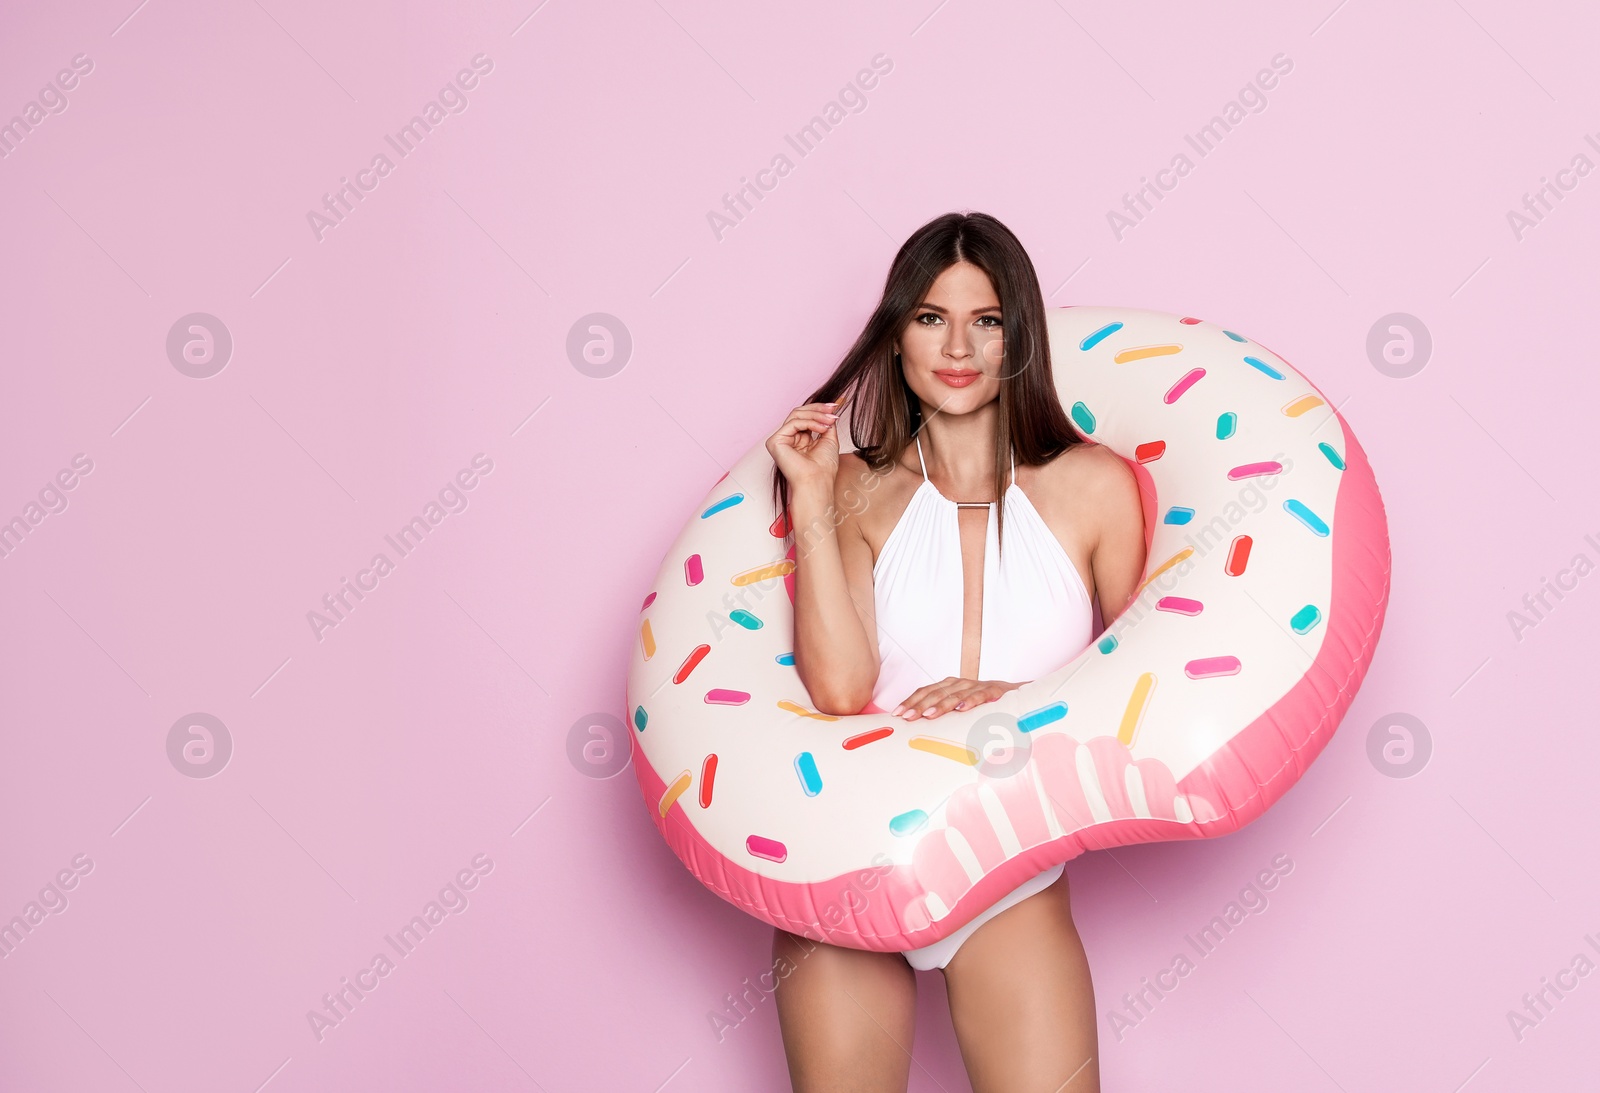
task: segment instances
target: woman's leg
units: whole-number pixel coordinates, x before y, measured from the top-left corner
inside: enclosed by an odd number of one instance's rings
[[[1025,899],[986,922],[963,943],[944,970],[953,1024],[974,1093],[1099,1093],[1098,1045],[1094,996],[1087,959],[1071,915],[1066,874],[1057,883]]]
[[[794,1093],[905,1093],[908,1084],[915,1019],[916,985],[914,971],[899,953],[857,950],[816,942],[775,928],[772,952],[778,985],[774,995]]]

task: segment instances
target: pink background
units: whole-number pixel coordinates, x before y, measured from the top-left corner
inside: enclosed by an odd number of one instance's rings
[[[605,778],[568,757],[596,720],[624,717],[623,679],[639,603],[666,548],[704,490],[827,374],[868,316],[897,245],[932,215],[964,207],[999,215],[1029,248],[1049,302],[1160,308],[1214,320],[1273,347],[1335,400],[1371,458],[1389,511],[1395,567],[1386,629],[1367,682],[1323,758],[1264,819],[1225,840],[1098,851],[1069,863],[1074,908],[1094,972],[1106,1089],[1356,1090],[1573,1088],[1600,1011],[1600,976],[1587,977],[1519,1040],[1506,1015],[1600,940],[1595,798],[1600,516],[1594,485],[1594,306],[1600,178],[1586,177],[1519,241],[1506,214],[1600,136],[1595,16],[1572,5],[932,4],[757,6],[693,1],[342,7],[287,0],[228,5],[123,0],[0,19],[0,122],[20,112],[80,52],[95,66],[0,163],[5,210],[0,522],[13,520],[82,452],[93,467],[1,562],[0,929],[83,855],[69,899],[0,960],[0,1087],[36,1090],[742,1090],[787,1088],[772,998],[719,1040],[709,1016],[769,966],[770,929],[704,891],[655,834],[630,770]],[[493,71],[319,243],[306,216],[481,52]],[[494,469],[320,641],[306,616],[359,569],[481,452]],[[967,1089],[939,976],[923,974],[911,1090]],[[225,323],[234,352],[215,376],[191,379],[167,357],[168,330],[196,311]],[[625,325],[633,351],[613,376],[592,379],[568,357],[568,330],[596,311]],[[1408,379],[1375,368],[1367,333],[1396,311],[1431,331],[1433,357]],[[1280,854],[1294,867],[1216,952],[1198,958],[1187,941]],[[1185,142],[1281,52],[1295,66],[1207,157]],[[209,778],[168,757],[169,730],[195,711],[221,719],[233,753]],[[803,158],[785,142],[880,53],[893,63],[853,112]],[[493,867],[408,957],[385,943],[479,855]],[[1396,779],[1368,751],[1395,712],[1421,720],[1432,742],[1420,773]],[[1119,242],[1106,213],[1184,150],[1195,169]],[[796,167],[719,242],[706,213],[786,149]],[[1120,1040],[1107,1014],[1186,950],[1198,968]],[[382,951],[396,967],[319,1041],[305,1016]],[[1581,554],[1583,576],[1519,635],[1507,618]]]

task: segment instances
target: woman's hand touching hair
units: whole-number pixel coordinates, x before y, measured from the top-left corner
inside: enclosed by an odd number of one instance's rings
[[[808,403],[793,409],[779,428],[767,440],[765,446],[792,489],[821,487],[831,499],[838,469],[839,457],[838,431],[835,426],[845,400],[833,403]]]

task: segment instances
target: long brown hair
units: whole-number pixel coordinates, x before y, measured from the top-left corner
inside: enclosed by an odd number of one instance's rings
[[[882,297],[858,338],[832,374],[804,402],[834,402],[851,392],[850,419],[857,452],[875,474],[886,474],[923,425],[920,401],[907,383],[892,342],[914,316],[934,281],[948,267],[964,260],[983,270],[993,283],[1002,310],[1003,354],[996,447],[995,497],[1003,498],[1012,447],[1020,464],[1043,464],[1081,440],[1061,406],[1054,383],[1042,293],[1032,263],[1018,238],[996,218],[980,212],[950,212],[928,222],[906,239],[890,267]],[[775,511],[788,513],[789,493],[787,479],[773,467]],[[996,504],[997,528],[1003,541],[1003,504]]]

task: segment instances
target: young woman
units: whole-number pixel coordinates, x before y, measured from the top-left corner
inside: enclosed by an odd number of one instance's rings
[[[980,213],[950,213],[925,224],[899,249],[875,313],[835,373],[766,442],[775,462],[774,493],[796,532],[794,663],[818,710],[830,713],[884,712],[915,722],[983,704],[1070,661],[1097,636],[1094,600],[1108,623],[1128,605],[1145,562],[1141,503],[1135,478],[1118,456],[1075,435],[1056,395],[1041,291],[1025,248],[997,219]],[[1028,881],[948,939],[902,955],[806,943],[779,928],[772,951],[795,965],[775,994],[793,1088],[798,1092],[852,1090],[905,1092],[909,1078],[918,968],[943,971],[957,1040],[975,1093],[1082,1093],[1099,1090],[1096,1017],[1088,964],[1071,915],[1063,866]],[[857,451],[840,456],[834,410],[848,394]]]

